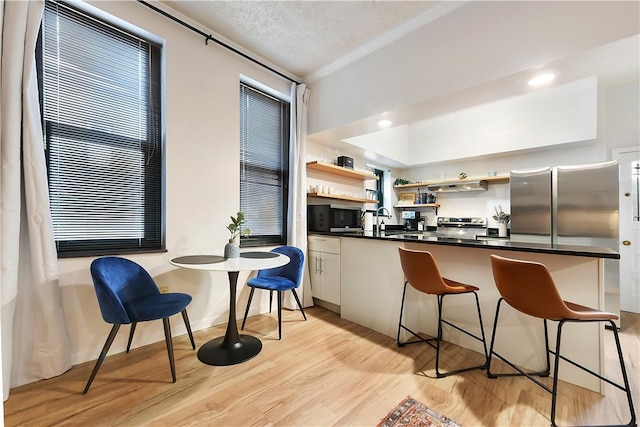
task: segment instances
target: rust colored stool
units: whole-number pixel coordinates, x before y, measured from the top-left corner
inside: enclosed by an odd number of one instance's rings
[[[480,288],[460,283],[442,277],[431,252],[411,250],[403,248],[399,248],[401,263],[406,280],[404,286],[398,329],[397,342],[399,347],[409,344],[424,342],[436,349],[436,376],[440,378],[450,375],[477,369],[486,369],[488,360],[487,347],[477,292]],[[486,361],[482,365],[469,367],[443,373],[439,372],[440,343],[442,339],[442,323],[448,325],[482,342]],[[438,312],[438,328],[436,337],[428,339],[423,338],[409,328],[402,324],[402,320],[407,284],[423,293],[437,296]],[[448,295],[470,294],[474,294],[477,310],[479,323],[482,337],[477,336],[442,318],[442,309],[444,297]],[[418,339],[404,342],[399,341],[402,328]]]
[[[546,266],[537,262],[517,260],[491,255],[491,261],[495,283],[501,296],[498,302],[492,335],[486,374],[491,377],[524,375],[552,395],[551,412],[551,425],[555,427],[556,402],[558,387],[558,367],[561,359],[606,382],[625,392],[628,400],[631,420],[626,426],[636,426],[636,418],[617,328],[614,321],[618,319],[617,315],[562,300],[555,284]],[[531,373],[526,372],[493,351],[500,307],[503,300],[517,311],[543,320],[546,346],[547,368],[544,372]],[[624,384],[624,387],[565,357],[560,354],[562,326],[568,322],[604,322],[609,324],[614,335]],[[493,354],[519,372],[517,373],[495,374],[491,372],[491,359]],[[555,352],[549,349],[547,321],[558,321]],[[551,389],[533,376],[548,376],[550,368],[549,354],[555,355],[553,386]]]

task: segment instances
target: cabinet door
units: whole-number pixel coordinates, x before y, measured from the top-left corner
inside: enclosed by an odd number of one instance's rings
[[[312,296],[316,298],[321,298],[322,281],[320,262],[321,264],[321,255],[319,251],[314,251],[308,250],[308,265],[310,277]]]
[[[341,281],[340,266],[340,256],[335,254],[323,253],[321,255],[322,259],[321,268],[322,279],[321,292],[322,296],[318,297],[323,300],[340,306]]]

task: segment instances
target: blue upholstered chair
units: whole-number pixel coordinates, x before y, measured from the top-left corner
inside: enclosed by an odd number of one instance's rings
[[[291,290],[300,309],[305,321],[306,321],[306,316],[298,296],[295,289],[299,287],[302,282],[304,261],[304,254],[299,248],[291,246],[282,246],[273,249],[271,252],[283,254],[290,258],[290,262],[283,266],[259,271],[256,277],[249,280],[247,284],[251,289],[245,312],[241,329],[244,329],[245,324],[254,293],[256,288],[270,290],[270,313],[271,309],[273,291],[277,291],[278,322],[279,336],[281,340],[281,326],[282,296],[285,291]]]
[[[101,257],[93,261],[90,268],[92,278],[102,316],[105,322],[113,324],[112,328],[84,390],[83,394],[87,393],[121,325],[126,324],[131,324],[129,338],[126,351],[129,352],[136,326],[139,322],[163,319],[165,337],[173,382],[176,381],[175,367],[169,317],[181,312],[193,349],[195,349],[195,344],[187,314],[186,307],[191,301],[191,296],[183,293],[171,293],[161,294],[153,279],[146,270],[136,263],[130,260],[118,257]]]

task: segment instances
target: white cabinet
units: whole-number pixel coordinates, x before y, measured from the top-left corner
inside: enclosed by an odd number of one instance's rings
[[[313,297],[340,306],[341,281],[340,260],[340,238],[318,236],[308,236],[308,265],[310,276],[312,292]]]

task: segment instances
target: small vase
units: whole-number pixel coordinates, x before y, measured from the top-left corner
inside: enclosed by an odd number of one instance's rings
[[[224,257],[227,258],[238,258],[240,253],[239,246],[239,245],[236,239],[229,239],[229,243],[226,244],[224,248]]]
[[[505,223],[498,223],[498,236],[501,237],[507,237],[507,224]]]

